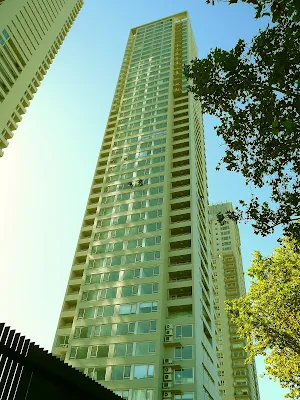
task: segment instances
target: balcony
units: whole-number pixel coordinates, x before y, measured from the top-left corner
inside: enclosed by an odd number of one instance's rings
[[[170,218],[172,224],[179,223],[186,221],[191,221],[191,214],[189,213],[184,213],[186,214],[182,214],[172,215]]]
[[[171,211],[176,211],[190,208],[190,201],[180,201],[182,202],[175,203],[171,203]]]
[[[95,185],[99,185],[103,183],[103,179],[104,179],[102,175],[102,177],[98,177],[96,175],[93,181],[93,186]]]
[[[63,311],[74,311],[76,308],[77,302],[73,300],[74,301],[65,301],[64,304]]]
[[[184,159],[184,160],[173,162],[172,167],[175,168],[181,168],[185,166],[189,166],[190,165],[189,163],[189,159]]]
[[[174,282],[179,282],[188,281],[192,279],[192,271],[190,270],[181,270],[179,271],[169,272],[169,282],[176,283]]]
[[[171,200],[176,199],[184,197],[189,197],[190,195],[190,190],[181,190],[179,191],[172,191],[171,196]]]
[[[187,301],[181,300],[181,303],[177,305],[176,303],[176,305],[168,306],[168,318],[172,318],[187,317],[192,317],[192,315],[193,309],[192,304],[181,304]]]
[[[179,169],[175,171],[173,171],[171,172],[172,176],[172,178],[176,178],[181,177],[186,175],[190,175],[190,169],[188,168],[184,169]]]
[[[173,145],[173,151],[180,149],[184,149],[183,148],[189,147],[190,143],[189,145],[189,141],[184,141],[186,142],[182,142],[174,144]]]
[[[171,185],[172,189],[175,188],[183,187],[184,186],[190,185],[190,179],[182,179],[184,180],[180,180],[171,182]]]
[[[176,236],[181,236],[191,234],[191,227],[192,226],[188,225],[186,226],[185,226],[174,228],[170,230],[170,235],[171,237]]]
[[[190,239],[188,240],[182,240],[174,242],[170,242],[170,251],[173,251],[189,249],[191,248],[191,241]]]
[[[171,266],[175,266],[185,264],[190,264],[191,262],[191,254],[183,254],[181,255],[173,256],[169,258],[169,265]]]
[[[75,315],[75,308],[74,310],[70,310],[62,311],[61,316],[61,318],[71,318],[73,319]]]
[[[72,327],[73,319],[73,317],[64,317],[60,319],[59,325],[59,329],[63,329],[70,328]]]
[[[178,152],[174,153],[176,152],[173,152],[173,159],[185,157],[188,157],[189,155],[189,151],[188,149],[186,150],[182,150]]]
[[[170,300],[181,299],[192,298],[192,288],[191,286],[187,286],[185,287],[178,287],[170,289],[169,288],[169,292],[168,299]]]

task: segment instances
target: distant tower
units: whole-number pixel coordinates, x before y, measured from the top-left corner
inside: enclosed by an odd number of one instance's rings
[[[13,135],[13,131],[17,129],[17,123],[20,122],[36,91],[60,47],[65,37],[81,8],[84,0],[0,0],[0,158],[3,154],[3,149],[8,146],[8,141]]]
[[[255,363],[251,365],[245,365],[244,362],[247,356],[243,349],[246,343],[241,339],[239,339],[236,333],[237,327],[229,321],[224,305],[224,300],[233,299],[245,295],[246,293],[242,262],[239,230],[237,225],[234,221],[227,219],[221,224],[218,222],[216,217],[219,212],[233,211],[232,203],[222,203],[209,206],[213,259],[213,268],[215,291],[215,299],[216,321],[219,363],[220,391],[223,400],[259,400],[259,393]]]
[[[219,400],[213,301],[213,288],[211,267],[204,138],[200,103],[195,101],[192,94],[187,92],[187,83],[183,75],[183,65],[198,55],[187,11],[132,29],[130,33],[95,173],[73,262],[53,347],[53,353],[129,400],[158,400],[162,399],[185,400]]]

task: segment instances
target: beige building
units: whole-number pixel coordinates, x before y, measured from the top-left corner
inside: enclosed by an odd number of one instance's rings
[[[197,52],[188,14],[184,12],[132,29],[130,33],[90,192],[59,320],[52,352],[89,376],[129,400],[219,400],[213,301],[213,291],[208,214],[208,205],[203,127],[200,105],[186,89],[187,85],[182,72],[183,65],[196,56]]]
[[[242,262],[239,230],[237,224],[233,221],[227,219],[221,224],[217,221],[216,214],[234,210],[231,203],[220,203],[209,206],[213,261],[213,270],[215,293],[215,302],[217,337],[218,349],[220,385],[220,393],[223,400],[259,400],[259,394],[255,363],[253,365],[243,364],[248,355],[243,349],[246,343],[236,335],[237,327],[229,321],[224,305],[225,300],[237,298],[246,294],[245,283]]]
[[[22,118],[44,76],[46,73],[83,4],[83,0],[0,0],[0,158],[3,154],[3,149],[8,146],[8,140],[12,138],[13,134]]]

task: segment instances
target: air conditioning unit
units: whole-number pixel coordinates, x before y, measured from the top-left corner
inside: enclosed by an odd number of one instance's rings
[[[173,336],[165,336],[164,338],[164,342],[172,342],[173,340]]]
[[[168,373],[169,374],[164,374],[163,379],[165,381],[172,381],[172,374]]]
[[[173,325],[171,324],[166,324],[165,328],[166,330],[173,329]]]
[[[172,399],[172,392],[164,392],[163,394],[163,398],[168,399]]]
[[[173,383],[171,382],[163,382],[163,389],[168,389],[173,387]]]
[[[169,329],[171,330],[166,330],[165,333],[166,336],[172,336],[173,334],[173,329]]]
[[[173,360],[168,358],[169,359],[164,359],[163,362],[163,364],[172,364],[173,362]]]
[[[165,367],[164,369],[164,373],[172,373],[172,368],[170,367]]]

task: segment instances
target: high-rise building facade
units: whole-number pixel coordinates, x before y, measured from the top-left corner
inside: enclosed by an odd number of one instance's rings
[[[8,140],[12,138],[13,131],[17,129],[17,125],[21,120],[41,81],[46,73],[83,4],[83,0],[1,0],[0,5],[0,158],[3,154],[3,149],[8,146]]]
[[[248,354],[242,349],[246,344],[244,340],[240,339],[237,335],[237,327],[231,322],[225,309],[224,301],[246,295],[245,283],[242,262],[239,230],[237,225],[234,221],[227,219],[221,224],[217,221],[217,214],[233,210],[231,203],[220,203],[209,206],[212,245],[213,263],[213,275],[215,291],[215,304],[218,351],[217,355],[219,359],[220,393],[223,400],[259,400],[259,393],[255,363],[245,365],[245,360]]]
[[[203,125],[200,105],[187,90],[187,83],[183,75],[183,65],[198,55],[188,14],[184,12],[132,29],[130,33],[87,204],[58,325],[52,352],[100,383],[129,400],[219,400],[213,301],[213,288],[210,249],[207,185]]]

